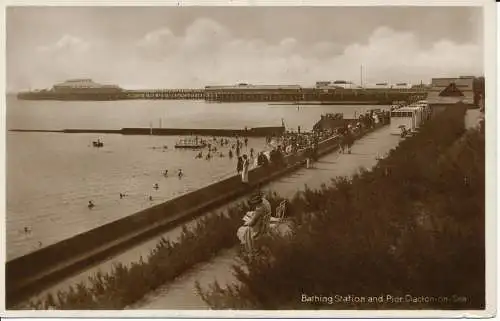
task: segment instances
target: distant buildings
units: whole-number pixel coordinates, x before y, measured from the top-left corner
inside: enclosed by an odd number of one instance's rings
[[[337,89],[335,88],[342,89],[352,89],[361,88],[360,86],[356,85],[352,82],[343,80],[337,80],[335,81],[320,81],[316,82],[316,89]]]
[[[206,86],[205,87],[205,91],[220,91],[243,92],[249,91],[258,92],[266,92],[273,91],[271,92],[280,91],[300,91],[302,87],[298,85],[254,85],[246,83],[239,83],[235,85]]]
[[[53,87],[54,90],[65,91],[69,91],[85,89],[97,89],[105,91],[116,91],[120,90],[120,87],[116,85],[105,85],[94,82],[92,79],[84,78],[79,79],[71,79],[66,81],[62,83],[55,84]]]
[[[429,104],[438,105],[446,105],[461,102],[468,105],[475,105],[474,81],[475,77],[471,76],[466,77],[452,78],[432,78],[431,88],[428,91],[428,95],[427,99]]]
[[[51,89],[22,92],[17,93],[17,98],[23,100],[57,100],[80,101],[87,100],[91,101],[116,100],[124,98],[124,90],[116,85],[105,85],[93,82],[91,79],[71,79],[61,83],[55,84]]]
[[[366,84],[361,86],[349,81],[339,80],[334,81],[320,81],[316,82],[315,87],[317,89],[410,89],[414,87],[411,84],[406,82],[393,83],[385,82],[381,82],[373,84]]]

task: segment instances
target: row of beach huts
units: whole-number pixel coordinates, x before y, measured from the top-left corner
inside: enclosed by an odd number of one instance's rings
[[[395,105],[391,106],[391,111],[390,130],[391,134],[396,135],[404,135],[413,133],[418,131],[421,125],[431,117],[432,113],[429,103],[425,100],[421,100],[414,103],[408,104],[407,105],[403,104]]]

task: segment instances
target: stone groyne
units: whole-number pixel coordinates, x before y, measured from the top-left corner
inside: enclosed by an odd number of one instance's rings
[[[11,306],[17,302],[43,288],[78,271],[125,250],[135,244],[139,243],[152,237],[164,230],[177,225],[198,215],[203,214],[237,197],[247,193],[249,189],[242,185],[238,174],[195,191],[86,232],[21,257],[17,258],[6,263],[6,290],[7,306]],[[286,167],[256,167],[249,172],[250,187],[255,187],[288,173],[303,165],[306,159],[305,152],[300,150],[297,154],[286,156]],[[338,147],[339,137],[335,136],[320,142],[318,148],[319,156],[329,153]],[[369,130],[358,133],[358,137],[367,134]]]
[[[241,129],[214,129],[192,128],[124,128],[115,130],[109,129],[73,129],[51,130],[25,129],[14,129],[8,130],[14,132],[42,132],[63,133],[72,134],[81,133],[104,134],[140,135],[154,135],[167,136],[188,135],[211,136],[233,137],[236,136],[252,137],[281,136],[285,131],[285,126],[271,126],[269,127],[260,127]]]

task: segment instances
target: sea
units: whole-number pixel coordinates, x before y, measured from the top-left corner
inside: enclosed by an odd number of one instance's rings
[[[7,260],[11,260],[41,248],[171,199],[232,175],[236,175],[236,159],[227,157],[229,146],[218,147],[225,157],[216,156],[210,160],[196,159],[197,151],[174,149],[175,142],[184,137],[174,136],[125,136],[113,134],[74,134],[6,131],[6,168],[7,190],[6,235]],[[345,118],[351,118],[370,109],[377,108],[381,106],[272,105],[265,103],[210,103],[203,101],[142,100],[93,102],[24,101],[8,94],[6,113],[6,130],[17,129],[58,130],[63,129],[120,129],[126,127],[209,128],[239,129],[266,126],[279,126],[284,122],[288,130],[310,130],[323,113],[343,113]],[[264,138],[250,138],[248,145],[242,152],[248,154],[251,147],[257,152],[267,149]],[[93,148],[91,142],[99,139],[105,143],[103,148]],[[90,209],[86,206],[91,200],[96,206]],[[184,174],[180,179],[176,174],[180,168]],[[169,173],[167,177],[162,174],[166,169]],[[158,183],[158,190],[152,187]],[[120,193],[127,195],[120,199]]]

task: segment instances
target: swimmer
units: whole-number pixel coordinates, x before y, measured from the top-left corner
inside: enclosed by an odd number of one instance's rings
[[[28,227],[24,227],[24,231],[26,235],[27,234],[31,233],[31,231]]]
[[[166,169],[163,174],[165,177],[168,176],[168,170]]]
[[[89,201],[88,206],[89,209],[91,209],[96,206],[95,205],[92,201]]]
[[[178,173],[178,177],[181,178],[182,178],[183,174],[182,169],[179,169]]]
[[[152,187],[156,190],[158,190],[159,189],[159,185],[157,183]]]
[[[121,193],[119,195],[121,200],[124,196],[125,195]]]
[[[149,196],[149,201],[153,201],[153,200],[152,196]]]

